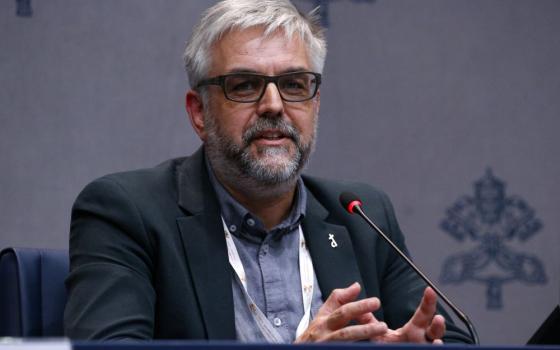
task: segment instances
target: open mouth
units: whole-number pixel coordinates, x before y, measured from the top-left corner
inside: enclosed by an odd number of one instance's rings
[[[253,139],[256,140],[263,140],[276,141],[284,139],[292,139],[291,136],[279,130],[267,130],[260,132],[256,135],[255,135]]]
[[[264,132],[257,136],[259,138],[261,138],[269,140],[276,140],[281,139],[286,137],[286,135],[278,131],[270,131],[268,132]]]

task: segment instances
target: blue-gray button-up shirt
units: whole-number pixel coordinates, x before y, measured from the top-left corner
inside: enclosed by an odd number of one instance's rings
[[[299,178],[293,206],[288,217],[270,231],[266,230],[260,219],[252,214],[236,200],[231,195],[219,182],[207,162],[210,181],[216,193],[222,216],[231,233],[246,273],[248,293],[255,303],[286,342],[292,342],[295,338],[296,329],[304,313],[302,298],[299,264],[299,226],[305,215],[307,196],[303,181]],[[247,307],[243,294],[242,286],[233,275],[232,284],[234,301],[236,329],[238,339],[243,341],[266,342]],[[312,318],[322,304],[321,293],[315,276],[312,306]]]

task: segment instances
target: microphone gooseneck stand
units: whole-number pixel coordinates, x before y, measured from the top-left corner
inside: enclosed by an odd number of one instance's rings
[[[479,345],[479,340],[478,335],[472,323],[466,314],[450,301],[444,293],[440,291],[430,279],[403,253],[381,229],[364,213],[361,207],[362,203],[355,194],[347,192],[343,192],[340,196],[341,205],[351,214],[357,213],[361,217],[375,230],[377,234],[385,240],[404,260],[436,293],[449,307],[462,322],[466,325],[475,345]]]

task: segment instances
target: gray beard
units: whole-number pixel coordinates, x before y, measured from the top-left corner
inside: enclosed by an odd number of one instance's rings
[[[265,116],[260,117],[242,136],[242,146],[238,145],[221,131],[212,115],[205,115],[205,122],[207,133],[207,139],[205,145],[206,153],[213,169],[218,175],[231,181],[230,184],[244,190],[254,192],[266,189],[269,195],[275,189],[280,190],[289,188],[295,184],[313,149],[315,136],[307,145],[303,143],[299,134],[293,126],[280,117],[274,116],[269,117]],[[292,139],[294,146],[270,147],[257,147],[257,156],[251,155],[250,145],[257,135],[267,129],[278,129],[287,137]],[[295,153],[291,156],[289,150],[295,146]]]

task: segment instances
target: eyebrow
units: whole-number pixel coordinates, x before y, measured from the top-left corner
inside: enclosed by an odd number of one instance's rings
[[[235,68],[227,72],[227,74],[238,73],[247,73],[254,74],[267,75],[262,73],[253,69],[245,68]],[[306,68],[301,66],[295,66],[297,67],[292,67],[285,69],[281,71],[276,75],[279,75],[289,73],[299,72],[310,71]]]

